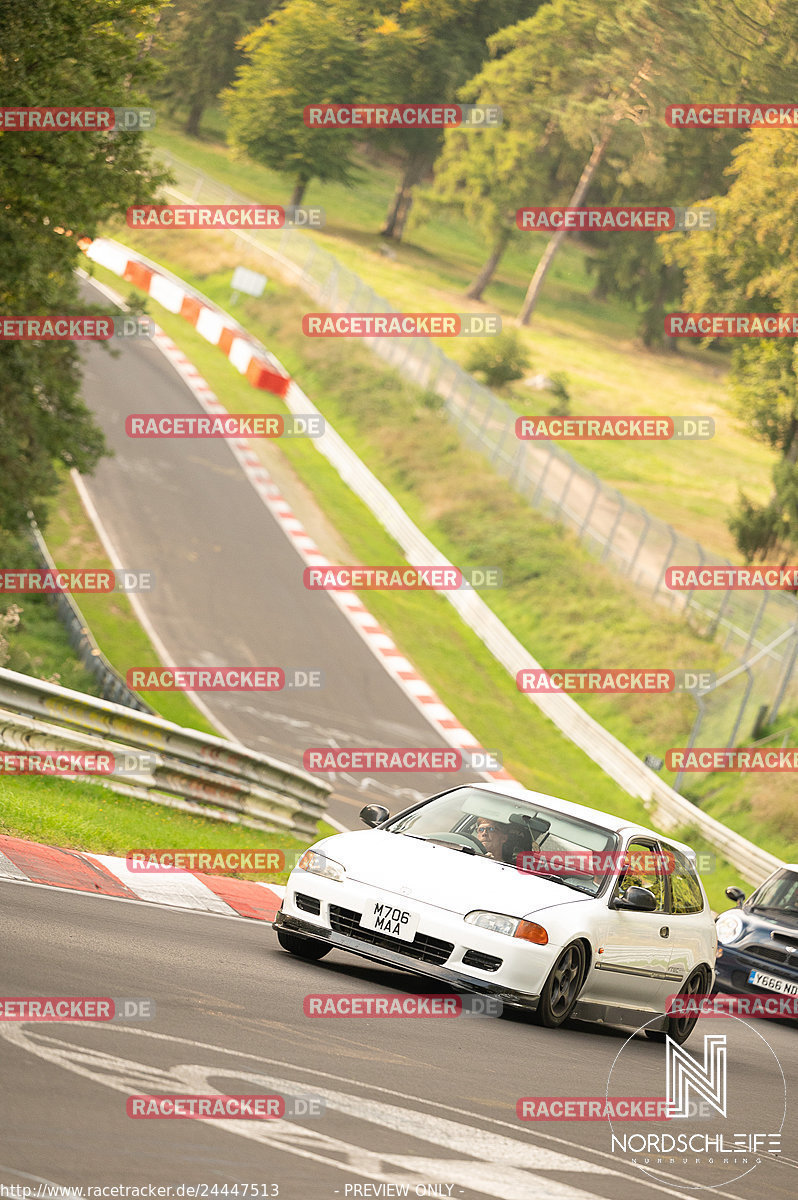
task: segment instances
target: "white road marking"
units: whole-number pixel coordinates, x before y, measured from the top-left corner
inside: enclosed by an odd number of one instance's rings
[[[277,1060],[173,1035],[164,1034],[140,1028],[115,1026],[115,1031],[185,1046],[195,1049],[221,1053],[260,1064],[264,1063],[293,1072],[333,1081],[400,1099],[423,1104],[428,1108],[437,1109],[456,1114],[474,1121],[479,1121],[516,1132],[516,1127],[510,1122],[439,1102],[418,1097],[393,1089],[325,1071],[281,1060]],[[650,1192],[658,1192],[683,1200],[694,1200],[695,1191],[676,1191],[671,1187],[640,1179],[640,1174],[629,1172],[624,1166],[618,1167],[618,1159],[608,1152],[590,1148],[589,1153],[594,1157],[603,1158],[613,1164],[604,1174],[629,1182],[639,1188],[642,1183]],[[534,1137],[559,1144],[577,1152],[582,1148],[580,1144],[555,1135],[536,1130]],[[714,1195],[729,1200],[746,1200],[738,1194],[714,1188]],[[8,1034],[12,1027],[0,1025],[0,1035],[20,1045],[20,1038]],[[51,1056],[39,1052],[35,1046],[27,1046],[32,1052],[46,1058]],[[81,1074],[88,1074],[63,1062],[62,1065]],[[582,1193],[586,1200],[600,1200],[588,1193]],[[87,1026],[93,1023],[86,1022],[69,1022],[74,1025]],[[145,1066],[145,1071],[152,1073],[155,1069]],[[307,1092],[308,1084],[300,1085]],[[476,1130],[475,1126],[466,1126],[470,1130]],[[531,1131],[523,1130],[527,1138]],[[512,1200],[520,1200],[516,1193]],[[223,1068],[219,1068],[220,1073],[225,1073]],[[135,1081],[131,1081],[131,1088],[135,1085]],[[221,1122],[226,1126],[232,1122]],[[88,1053],[80,1047],[81,1053]],[[421,1110],[412,1110],[414,1114]],[[526,1175],[527,1180],[533,1177]]]
[[[103,866],[116,878],[142,899],[181,908],[199,909],[226,915],[234,914],[235,910],[227,904],[191,873],[134,871],[129,868],[124,859],[106,855],[85,853],[85,857],[93,860]]]
[[[323,1097],[330,1108],[361,1121],[461,1153],[463,1158],[428,1157],[366,1148],[319,1131],[317,1120],[306,1124],[285,1120],[263,1122],[203,1119],[203,1124],[351,1174],[381,1182],[413,1185],[432,1181],[451,1182],[500,1200],[513,1200],[532,1191],[541,1200],[599,1200],[596,1194],[535,1172],[556,1170],[606,1176],[615,1173],[608,1168],[495,1133],[386,1102],[365,1099],[336,1090],[313,1086],[313,1094]],[[244,1080],[281,1094],[307,1090],[307,1086],[282,1076],[238,1071],[222,1063],[211,1065],[183,1064],[167,1069],[66,1041],[44,1032],[41,1026],[6,1024],[0,1027],[0,1036],[46,1061],[126,1095],[137,1093],[227,1094],[208,1084],[211,1078]],[[132,1033],[180,1043],[188,1040],[115,1026],[115,1033]],[[218,1053],[237,1054],[221,1047],[208,1047]]]
[[[4,853],[0,851],[0,877],[24,881],[28,881],[28,876],[7,857]]]

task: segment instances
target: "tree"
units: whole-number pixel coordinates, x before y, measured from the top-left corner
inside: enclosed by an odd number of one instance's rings
[[[498,30],[534,13],[543,0],[405,0],[390,5],[391,15],[384,20],[369,42],[370,78],[369,99],[378,102],[442,103],[455,101],[462,86],[477,72],[488,54],[488,38]],[[401,241],[415,187],[427,175],[440,152],[444,131],[434,129],[373,131],[368,139],[373,145],[396,156],[400,164],[400,178],[381,235]],[[494,130],[466,135],[477,140],[491,140]]]
[[[135,205],[152,201],[164,176],[152,169],[137,132],[3,132],[0,142],[0,315],[82,314],[74,269],[81,257],[76,235],[95,236],[101,223]],[[0,0],[0,27],[4,28],[0,62],[0,83],[5,106],[147,106],[141,90],[153,78],[154,66],[143,50],[162,0],[29,0],[24,7],[12,0]],[[26,528],[28,509],[35,508],[40,524],[46,515],[46,501],[58,487],[57,463],[89,473],[104,451],[104,440],[80,396],[80,360],[73,342],[1,341],[0,346],[0,526],[13,533]]]
[[[307,127],[304,122],[303,111],[308,104],[350,103],[361,96],[366,72],[362,47],[363,37],[374,25],[373,9],[365,0],[292,0],[243,40],[243,48],[249,58],[224,96],[229,118],[228,137],[234,149],[294,178],[294,188],[290,204],[300,205],[310,179],[351,184],[357,175],[352,156],[355,135],[348,129]]]
[[[729,182],[725,174],[733,149],[743,137],[741,130],[662,130],[662,154],[651,161],[651,173],[647,176],[638,169],[635,180],[627,177],[628,154],[622,130],[595,179],[591,201],[603,205],[623,204],[688,206],[702,203],[707,196],[727,190]],[[632,232],[614,232],[595,230],[585,238],[592,251],[586,265],[596,280],[594,294],[597,299],[608,296],[628,302],[639,313],[638,333],[645,347],[664,347],[672,353],[678,349],[678,339],[666,338],[663,329],[665,313],[678,303],[684,288],[684,273],[676,263],[665,262],[658,239]],[[712,233],[700,233],[700,237],[713,237]]]
[[[690,94],[689,85],[701,73],[700,49],[709,39],[709,13],[699,0],[667,0],[653,4],[648,0],[594,6],[594,0],[585,0],[576,7],[587,21],[594,20],[592,43],[586,50],[583,38],[575,42],[569,14],[571,0],[554,0],[552,20],[561,19],[560,43],[572,56],[564,78],[568,85],[556,99],[563,133],[573,143],[588,141],[591,148],[567,205],[580,207],[610,146],[623,127],[635,129],[638,152],[627,164],[626,176],[633,179],[640,170],[646,176],[662,152],[661,142],[651,137],[652,118],[662,116],[665,105],[681,92]],[[529,323],[547,273],[567,232],[560,228],[551,238],[532,276],[518,320],[522,324]],[[519,45],[517,53],[529,55],[538,40],[533,33]]]
[[[170,102],[171,110],[187,107],[185,133],[198,137],[202,117],[206,109],[234,79],[236,70],[243,63],[243,54],[238,44],[245,34],[264,21],[267,16],[279,6],[282,0],[177,0],[162,11],[158,28],[158,55],[165,68],[158,94]]]
[[[498,104],[503,110],[503,124],[488,135],[479,136],[457,129],[447,130],[428,201],[433,207],[459,209],[490,245],[489,257],[465,294],[479,300],[509,245],[519,234],[515,214],[520,207],[551,204],[567,185],[568,175],[579,162],[580,154],[564,136],[556,109],[558,94],[569,86],[569,56],[577,40],[589,46],[594,22],[577,6],[571,12],[570,43],[567,51],[562,43],[562,14],[552,3],[541,7],[534,16],[489,38],[489,49],[494,58],[460,90],[458,98],[465,102]],[[534,63],[514,51],[530,37],[537,48]]]
[[[692,311],[788,312],[798,311],[798,131],[786,129],[751,130],[734,153],[729,173],[733,181],[726,195],[714,197],[707,202],[717,211],[717,228],[711,240],[685,236],[662,242],[665,259],[681,266],[687,277],[683,306]],[[742,553],[751,558],[782,548],[798,547],[798,345],[794,340],[755,339],[734,344],[730,380],[735,407],[753,435],[780,454],[773,472],[773,494],[763,506],[742,495],[730,525]]]

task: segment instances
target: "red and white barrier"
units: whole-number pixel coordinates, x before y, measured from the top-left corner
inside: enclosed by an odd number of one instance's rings
[[[83,247],[86,256],[121,278],[144,291],[170,312],[188,320],[202,337],[223,352],[240,374],[245,375],[252,386],[284,398],[292,380],[275,357],[255,346],[241,327],[176,280],[163,273],[156,266],[126,247],[109,239],[97,238]]]

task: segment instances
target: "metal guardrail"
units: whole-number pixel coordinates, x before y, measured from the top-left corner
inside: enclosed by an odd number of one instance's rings
[[[281,829],[303,839],[315,839],[317,821],[323,816],[331,786],[305,772],[236,743],[184,727],[152,715],[0,668],[0,748],[21,751],[65,751],[112,754],[118,760],[114,774],[90,777],[123,794],[264,830]]]

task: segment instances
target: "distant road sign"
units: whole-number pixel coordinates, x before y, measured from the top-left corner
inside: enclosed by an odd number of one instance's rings
[[[245,293],[254,297],[261,297],[268,281],[266,276],[241,266],[235,268],[232,279],[231,286],[232,290]]]

